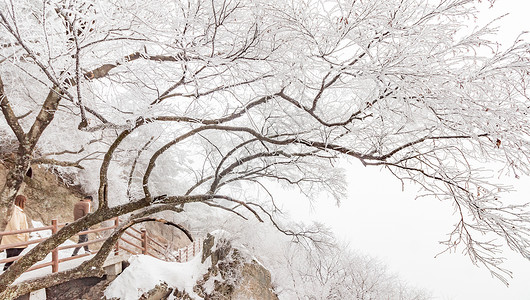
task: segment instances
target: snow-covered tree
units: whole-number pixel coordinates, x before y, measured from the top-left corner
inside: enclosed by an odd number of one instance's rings
[[[484,163],[496,162],[503,165],[503,172],[517,176],[530,173],[530,129],[528,96],[530,45],[520,40],[503,49],[493,41],[494,29],[466,27],[477,13],[472,0],[311,0],[155,1],[105,0],[0,1],[0,107],[3,114],[0,127],[16,141],[15,162],[0,193],[0,222],[6,224],[12,202],[30,165],[43,164],[69,169],[89,191],[98,191],[98,211],[68,226],[40,244],[0,276],[0,295],[10,297],[40,286],[8,287],[19,275],[63,241],[84,228],[118,215],[132,214],[94,259],[73,270],[52,275],[54,280],[101,273],[100,266],[118,232],[158,211],[182,212],[192,208],[199,215],[203,205],[230,211],[240,217],[275,223],[276,202],[267,189],[275,181],[298,188],[306,197],[315,198],[327,194],[340,201],[345,183],[340,169],[335,164],[339,157],[348,157],[370,167],[380,166],[401,181],[419,183],[429,195],[448,201],[460,218],[447,242],[448,248],[463,246],[473,261],[501,276],[500,241],[529,258],[530,213],[524,204],[512,203],[500,197],[505,188],[487,179]],[[278,226],[283,232],[297,237],[299,232]]]

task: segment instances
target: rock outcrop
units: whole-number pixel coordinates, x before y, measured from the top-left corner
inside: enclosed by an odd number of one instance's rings
[[[208,270],[196,284],[193,288],[195,298],[185,291],[170,287],[164,283],[158,285],[153,289],[143,295],[140,299],[144,300],[175,299],[194,299],[198,296],[203,299],[222,300],[279,300],[272,287],[270,272],[243,250],[235,247],[226,239],[219,235],[210,235],[205,239],[203,247],[202,263],[212,263]]]
[[[212,265],[202,279],[195,287],[195,292],[205,299],[225,299],[242,300],[246,299],[267,300],[276,300],[278,299],[271,286],[271,276],[269,271],[247,253],[232,246],[230,242],[219,235],[216,237],[209,234],[204,242],[202,260],[203,264],[210,256]],[[213,290],[208,292],[208,289],[213,284]]]

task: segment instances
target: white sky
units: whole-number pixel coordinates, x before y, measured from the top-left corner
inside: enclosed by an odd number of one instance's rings
[[[510,280],[509,289],[497,279],[492,278],[488,270],[483,267],[478,268],[473,265],[467,256],[463,256],[460,252],[443,254],[435,258],[437,254],[446,248],[437,242],[444,240],[457,220],[449,202],[443,202],[430,198],[415,199],[415,187],[407,184],[403,193],[401,189],[401,183],[386,172],[380,172],[378,168],[365,168],[360,163],[349,167],[348,179],[349,183],[348,200],[343,202],[339,208],[328,204],[317,204],[313,212],[322,222],[331,226],[339,238],[349,242],[352,248],[366,254],[379,258],[386,263],[391,271],[399,274],[401,278],[412,285],[432,291],[434,298],[446,300],[452,299],[459,300],[479,299],[484,300],[512,300],[530,299],[530,262],[507,249],[505,256],[510,259],[504,266],[513,272],[514,278]],[[530,196],[530,187],[526,183],[530,178],[522,176],[517,183],[518,192],[509,196],[520,198]]]
[[[468,300],[473,299],[490,300],[512,300],[530,299],[530,262],[508,249],[503,254],[509,260],[503,265],[514,273],[509,287],[492,277],[486,268],[474,266],[469,259],[460,252],[441,255],[435,258],[436,254],[446,249],[437,242],[444,240],[456,221],[450,203],[427,198],[415,200],[416,187],[407,184],[403,193],[400,182],[386,172],[381,172],[376,168],[365,168],[359,164],[348,166],[349,174],[349,198],[338,208],[327,203],[315,206],[310,216],[331,226],[339,237],[350,243],[353,249],[379,258],[387,264],[390,270],[399,273],[400,277],[412,285],[432,291],[434,299],[449,300]],[[483,0],[482,8],[481,24],[506,13],[511,13],[497,23],[501,28],[497,40],[503,43],[511,43],[521,31],[530,31],[530,0],[498,0],[490,10],[488,0]],[[504,197],[530,202],[530,177],[522,177],[518,180],[505,179],[516,186],[517,192]],[[306,220],[309,209],[304,212],[299,210],[299,205],[294,216]],[[303,205],[302,200],[294,204]]]

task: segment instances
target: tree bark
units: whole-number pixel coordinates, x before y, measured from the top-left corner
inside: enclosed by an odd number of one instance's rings
[[[18,149],[16,154],[17,158],[14,167],[10,169],[4,185],[0,193],[0,230],[4,230],[12,212],[14,198],[18,192],[24,180],[24,177],[30,165],[35,147],[41,135],[53,119],[61,98],[60,92],[58,88],[54,88],[50,90],[46,99],[43,104],[39,113],[29,132],[26,134],[20,124],[5,94],[3,82],[0,77],[0,107],[5,118],[10,127],[16,136],[19,144]]]
[[[14,199],[22,185],[26,173],[30,166],[31,160],[31,150],[27,144],[19,144],[17,152],[17,158],[14,167],[10,169],[6,179],[6,181],[0,193],[0,231],[4,230],[11,216],[14,204]]]

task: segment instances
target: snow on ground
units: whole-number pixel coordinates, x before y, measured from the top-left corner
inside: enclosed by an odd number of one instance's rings
[[[16,283],[29,279],[43,276],[51,273],[51,266],[50,266],[28,272],[21,275],[15,282]],[[59,271],[63,271],[80,265],[84,261],[89,259],[94,256],[92,255],[88,256],[84,256],[70,261],[64,262],[59,264]],[[44,231],[30,232],[30,240],[45,238],[51,236],[51,230],[42,230]],[[59,252],[59,259],[63,258],[70,257],[74,249],[70,247],[69,249],[61,250]],[[37,263],[37,264],[49,262],[53,259],[50,252],[44,259]],[[32,224],[34,228],[39,228],[45,226],[40,222],[31,220]],[[27,247],[21,254],[21,256],[25,254],[38,244],[32,244]],[[68,240],[61,244],[61,246],[72,245],[77,243]],[[4,250],[0,254],[0,259],[6,258],[6,254]],[[3,273],[3,264],[0,268],[0,274]],[[84,253],[83,247],[79,253]]]
[[[210,257],[203,265],[201,262],[202,255],[200,253],[187,263],[169,262],[163,261],[150,256],[142,255],[138,255],[132,256],[129,260],[130,264],[108,287],[105,292],[105,296],[108,298],[116,297],[122,300],[136,300],[144,293],[149,291],[159,284],[166,282],[170,287],[174,287],[181,291],[186,291],[193,299],[201,299],[197,294],[193,292],[193,287],[196,283],[207,271],[211,263]]]

